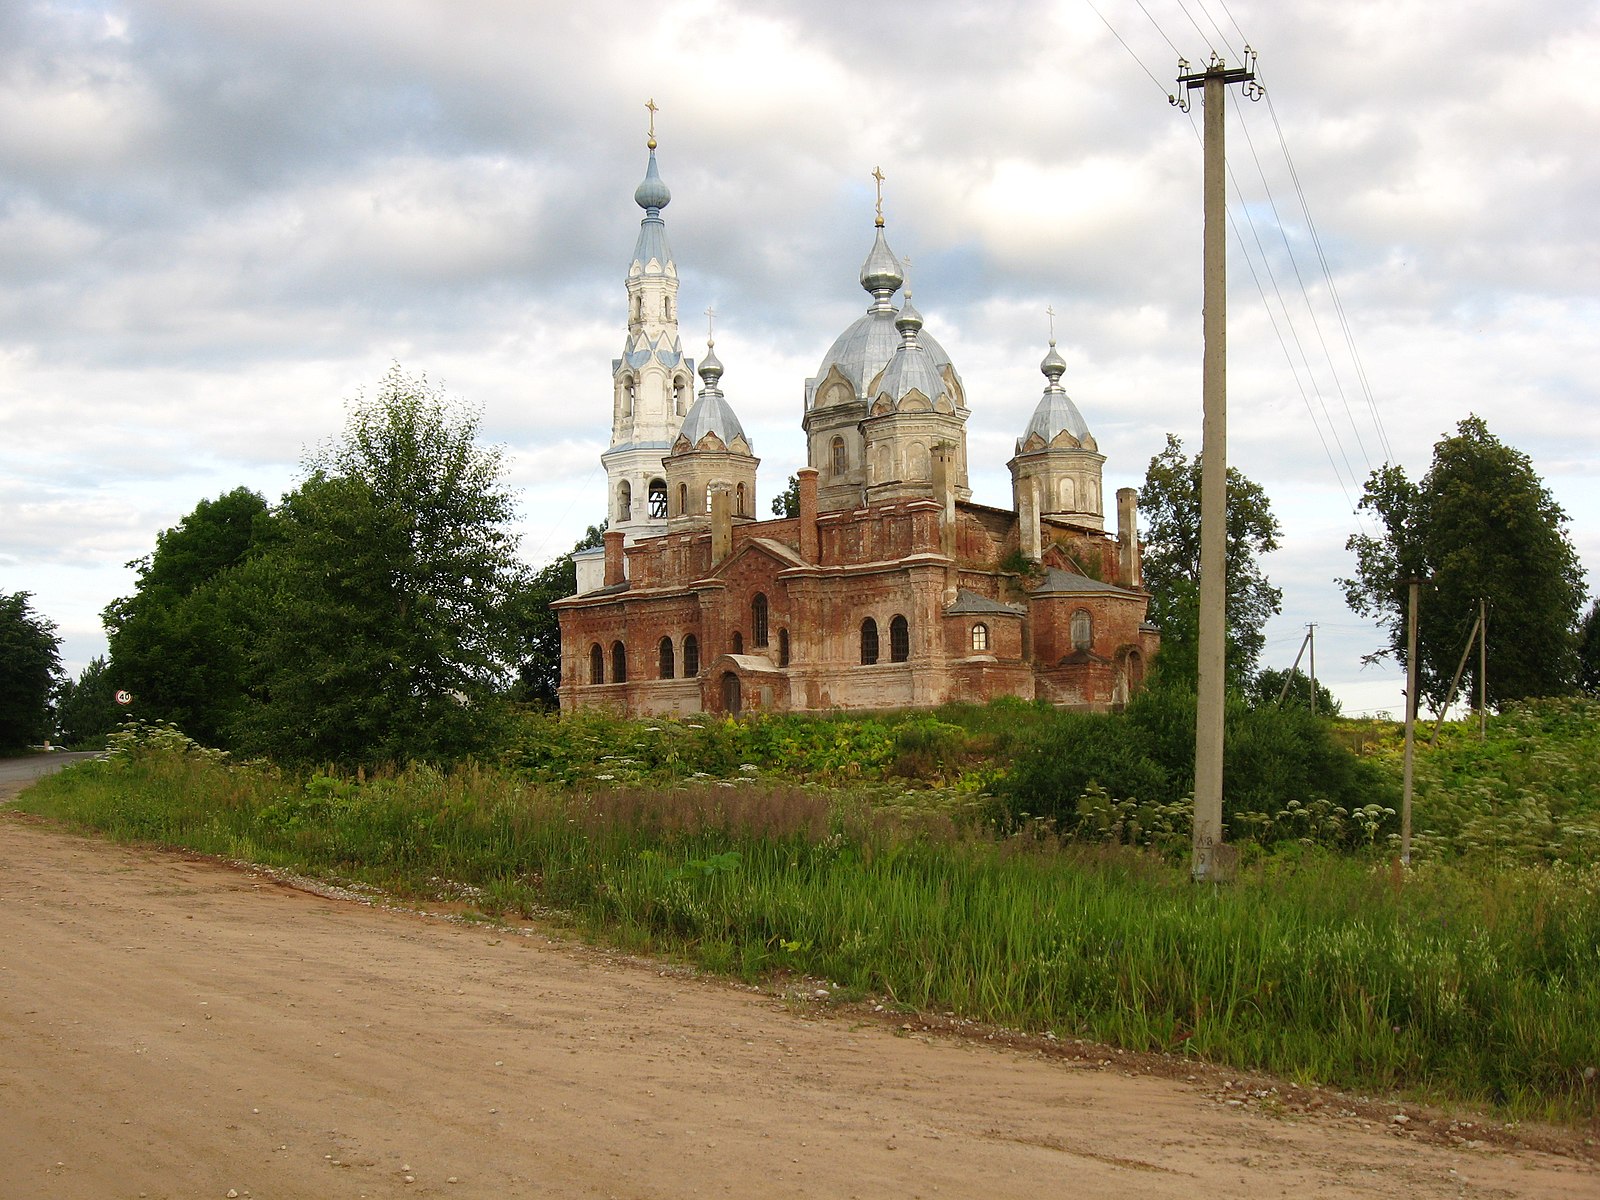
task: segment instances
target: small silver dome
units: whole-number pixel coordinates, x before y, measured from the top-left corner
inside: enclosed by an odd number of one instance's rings
[[[1052,338],[1049,350],[1039,368],[1049,381],[1021,438],[1023,442],[1036,432],[1047,444],[1065,430],[1081,441],[1089,433],[1086,421],[1059,382],[1067,364],[1057,350]]]
[[[726,445],[731,445],[735,437],[743,437],[748,444],[749,439],[732,408],[721,394],[707,390],[701,392],[685,417],[680,433],[693,445],[697,445],[701,439],[709,433],[714,435]]]
[[[708,434],[713,434],[730,447],[735,437],[742,437],[748,445],[749,440],[738,418],[720,390],[720,381],[724,368],[714,352],[714,342],[708,342],[707,353],[699,368],[699,373],[705,385],[686,415],[680,433],[694,446]]]

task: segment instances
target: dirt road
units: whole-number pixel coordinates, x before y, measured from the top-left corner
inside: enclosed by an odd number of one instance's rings
[[[1570,1158],[1524,1150],[1429,1144],[1384,1120],[1285,1115],[1229,1103],[1218,1082],[1171,1080],[959,1039],[929,1038],[865,1014],[825,1017],[796,1004],[523,932],[460,924],[318,896],[224,865],[68,836],[0,807],[0,1199],[131,1197],[787,1197],[1375,1197],[1543,1196],[1590,1200],[1600,1194],[1600,1168]]]

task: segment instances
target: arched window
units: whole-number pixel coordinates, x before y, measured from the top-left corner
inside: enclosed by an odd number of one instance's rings
[[[879,655],[879,641],[878,630],[875,620],[869,617],[862,622],[860,636],[860,660],[863,665],[872,665],[877,663]]]
[[[680,483],[678,491],[678,516],[687,515],[688,511],[688,492],[687,485]]]
[[[627,673],[626,649],[622,641],[615,641],[612,647],[612,683],[626,683]]]
[[[682,416],[686,414],[688,403],[688,383],[684,377],[680,376],[674,380],[674,401],[676,414]]]
[[[675,657],[673,643],[671,637],[662,637],[659,648],[659,675],[661,679],[669,680],[675,678]]]
[[[618,519],[621,523],[631,520],[631,485],[626,481],[622,481],[618,487],[617,502]]]
[[[667,489],[665,481],[660,479],[650,480],[648,493],[650,518],[654,520],[664,519],[668,516],[667,507]]]
[[[590,669],[589,684],[598,685],[604,683],[604,653],[600,643],[594,643],[591,648],[589,665]]]
[[[742,516],[746,515],[746,491],[745,486],[742,482],[737,485],[735,497],[735,504],[736,514]]]
[[[989,630],[985,623],[977,623],[972,626],[971,633],[971,649],[976,652],[986,652],[990,649]]]
[[[764,594],[758,592],[751,602],[752,646],[760,648],[769,645],[768,622],[768,600]]]
[[[700,668],[697,636],[689,634],[684,637],[682,648],[684,677],[689,678],[697,677]]]
[[[1092,620],[1091,615],[1087,610],[1079,609],[1073,613],[1071,620],[1071,637],[1074,648],[1078,650],[1088,650],[1092,644]]]
[[[787,667],[790,662],[790,641],[788,629],[779,629],[778,637],[779,649],[779,667]]]
[[[907,620],[904,616],[898,614],[892,618],[890,628],[891,662],[904,662],[908,660],[909,654],[909,628]]]
[[[831,444],[831,471],[834,476],[843,476],[847,469],[847,458],[846,445],[843,438],[835,436]]]
[[[731,653],[736,655],[743,654],[744,650],[744,645],[741,631],[734,631],[731,636]]]

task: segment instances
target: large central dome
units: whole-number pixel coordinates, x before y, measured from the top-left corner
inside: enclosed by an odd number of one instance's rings
[[[887,246],[881,226],[876,232],[874,245],[861,271],[861,285],[873,298],[873,304],[832,343],[807,388],[807,407],[814,405],[816,389],[835,367],[854,389],[856,399],[867,400],[870,386],[894,355],[903,338],[896,327],[897,310],[891,299],[904,281],[899,262]],[[920,332],[918,342],[932,357],[936,369],[941,373],[951,365],[950,356],[931,334]]]

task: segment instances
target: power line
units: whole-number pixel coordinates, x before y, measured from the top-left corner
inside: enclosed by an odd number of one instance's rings
[[[1182,57],[1181,51],[1156,21],[1144,4],[1142,0],[1134,0],[1137,5],[1159,34],[1172,50],[1175,56]]]
[[[1194,27],[1195,31],[1206,45],[1207,49],[1214,58],[1218,57],[1215,46],[1185,5],[1183,0],[1176,0],[1179,9]]]
[[[1237,52],[1206,6],[1205,0],[1197,0],[1199,7],[1231,60],[1242,61],[1248,53],[1248,43],[1246,39],[1246,54],[1241,54]],[[1243,38],[1242,30],[1239,37]]]
[[[1170,96],[1168,88],[1144,63],[1094,4],[1092,0],[1085,0],[1086,3],[1133,59],[1158,88],[1163,95]],[[1141,0],[1136,0],[1142,10],[1143,6]]]
[[[1269,92],[1267,96],[1268,110],[1273,122],[1311,237],[1339,319],[1352,360],[1387,462],[1396,462],[1369,380],[1357,349],[1347,315],[1334,283],[1331,271],[1292,158]]]
[[[1335,388],[1343,404],[1347,419],[1356,438],[1357,444],[1367,470],[1370,474],[1371,463],[1362,440],[1347,398],[1325,338],[1297,259],[1290,243],[1264,170],[1241,111],[1240,116],[1242,129],[1270,208],[1281,237],[1288,260],[1294,272],[1296,282],[1320,345],[1332,376]],[[1355,472],[1332,420],[1324,404],[1323,411],[1345,463],[1346,470],[1354,482]],[[1322,398],[1321,390],[1315,388],[1315,376],[1296,331],[1294,335],[1297,347],[1299,347],[1320,402]],[[1285,317],[1293,331],[1293,321],[1279,292],[1279,304],[1284,305]],[[1264,248],[1260,248],[1264,261],[1266,257]]]

